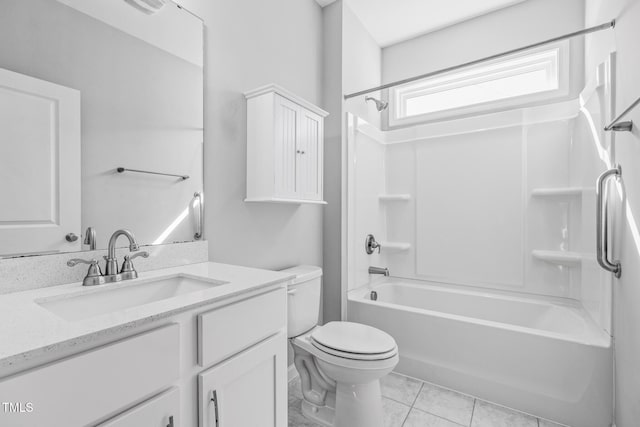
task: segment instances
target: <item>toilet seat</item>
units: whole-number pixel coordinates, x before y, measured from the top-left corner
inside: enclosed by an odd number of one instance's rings
[[[336,357],[355,360],[366,361],[374,361],[388,359],[394,357],[397,353],[397,347],[395,347],[391,350],[387,352],[383,353],[375,354],[370,354],[352,353],[340,351],[323,345],[310,338],[311,344],[319,350],[327,354],[332,355]]]
[[[397,354],[397,347],[394,339],[386,333],[380,330],[367,325],[350,322],[329,322],[328,324],[314,329],[309,336],[310,340],[313,346],[326,353],[338,357],[355,360],[382,360],[391,358]]]

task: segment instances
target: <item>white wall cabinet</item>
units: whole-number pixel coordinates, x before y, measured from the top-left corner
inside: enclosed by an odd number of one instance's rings
[[[251,202],[309,203],[326,204],[323,200],[323,157],[324,119],[329,113],[276,85],[269,85],[246,93],[247,103],[247,197],[244,201]]]
[[[250,348],[199,375],[200,426],[242,426],[285,427],[287,423],[287,352],[281,341],[286,340],[285,331]]]

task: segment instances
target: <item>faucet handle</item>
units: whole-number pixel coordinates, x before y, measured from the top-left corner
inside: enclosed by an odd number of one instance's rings
[[[70,267],[73,267],[79,264],[88,264],[89,268],[87,273],[87,277],[93,277],[102,276],[102,272],[97,260],[95,259],[87,260],[76,258],[67,261],[67,265]]]
[[[146,251],[142,251],[134,254],[130,256],[129,255],[125,255],[123,264],[120,273],[135,271],[132,261],[134,258],[141,257],[148,258],[150,254]]]
[[[378,253],[380,253],[381,247],[381,245],[376,241],[374,236],[372,234],[368,234],[365,241],[365,247],[366,253],[370,255],[371,254],[376,250],[374,249],[378,249]]]

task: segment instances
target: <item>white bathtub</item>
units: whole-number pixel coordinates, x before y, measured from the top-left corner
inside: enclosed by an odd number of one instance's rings
[[[488,291],[403,279],[389,278],[382,282],[350,291],[348,297],[348,320],[368,324],[390,333],[396,339],[400,352],[400,362],[396,371],[457,390],[503,405],[576,427],[609,427],[612,413],[612,354],[610,336],[594,323],[578,302],[564,299],[517,295],[498,291]],[[377,293],[377,302],[370,299],[371,290]]]

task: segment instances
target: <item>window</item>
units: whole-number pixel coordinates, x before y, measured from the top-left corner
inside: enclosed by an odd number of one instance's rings
[[[391,104],[389,122],[391,126],[424,121],[435,120],[454,116],[478,113],[505,108],[512,108],[526,104],[568,95],[568,42],[522,54],[513,55],[490,63],[473,66],[466,69],[409,83],[395,88],[390,91]]]

